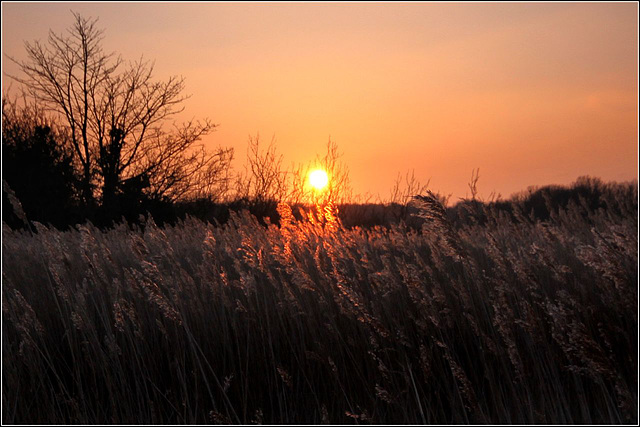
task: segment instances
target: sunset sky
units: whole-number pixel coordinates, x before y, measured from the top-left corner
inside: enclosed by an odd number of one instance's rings
[[[479,193],[485,197],[494,191],[506,197],[531,185],[568,184],[583,174],[621,182],[638,176],[638,7],[636,3],[352,3],[261,3],[109,3],[2,3],[2,54],[25,59],[23,41],[46,40],[48,31],[63,32],[73,23],[72,9],[87,17],[99,17],[98,26],[105,29],[104,50],[120,53],[124,59],[154,58],[157,78],[184,75],[189,95],[184,118],[208,117],[221,126],[204,141],[209,146],[233,147],[236,151],[235,168],[242,168],[249,136],[258,133],[267,143],[274,135],[286,165],[309,162],[324,151],[329,137],[336,142],[349,169],[354,192],[387,198],[397,175],[412,170],[421,181],[430,180],[430,189],[453,195],[452,201],[469,194],[467,185],[473,169],[480,168]],[[15,73],[17,68],[3,57],[3,73]],[[3,75],[3,92],[11,82]]]

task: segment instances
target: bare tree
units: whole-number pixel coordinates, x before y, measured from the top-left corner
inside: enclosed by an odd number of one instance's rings
[[[352,200],[352,190],[350,185],[349,172],[347,166],[339,159],[342,155],[338,150],[337,143],[329,139],[325,155],[317,160],[317,164],[326,172],[329,178],[327,186],[321,195],[321,203],[330,202],[336,204],[346,203]]]
[[[103,30],[96,28],[97,19],[88,19],[74,13],[75,23],[64,35],[50,31],[47,42],[25,43],[28,58],[25,62],[12,59],[20,68],[24,76],[9,76],[21,83],[29,96],[39,102],[50,112],[61,116],[68,126],[76,164],[82,171],[82,191],[84,202],[90,206],[100,196],[103,204],[109,207],[118,193],[132,187],[144,189],[146,196],[169,200],[215,194],[227,185],[227,177],[220,173],[228,169],[232,155],[231,149],[219,149],[210,153],[196,143],[214,130],[216,126],[208,119],[170,126],[173,118],[183,110],[184,78],[175,76],[160,82],[153,79],[154,64],[143,60],[127,63],[112,53],[105,53],[102,48]]]
[[[276,142],[274,137],[264,150],[258,133],[255,137],[249,136],[247,152],[247,162],[245,165],[245,171],[236,177],[236,189],[238,198],[247,200],[254,207],[272,202],[281,202],[286,198],[288,189],[287,176],[287,171],[283,170],[282,165],[283,156],[276,153]]]
[[[260,214],[265,212],[269,205],[281,202],[285,202],[291,205],[296,205],[302,203],[308,203],[321,209],[328,204],[335,205],[351,201],[352,197],[349,181],[348,169],[340,160],[340,156],[336,143],[329,140],[326,154],[305,165],[293,165],[289,171],[282,166],[283,156],[277,153],[274,137],[265,149],[258,136],[250,137],[247,152],[247,159],[244,172],[237,175],[236,180],[236,198],[246,200],[251,208]],[[309,184],[309,173],[315,169],[322,169],[328,174],[328,185],[322,190],[312,189]]]

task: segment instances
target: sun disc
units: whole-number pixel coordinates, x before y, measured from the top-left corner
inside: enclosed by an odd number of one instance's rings
[[[327,186],[328,182],[328,176],[325,171],[320,169],[316,169],[309,174],[309,182],[311,186],[317,190],[322,190]]]

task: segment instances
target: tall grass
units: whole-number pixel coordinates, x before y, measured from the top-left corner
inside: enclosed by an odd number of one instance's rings
[[[191,219],[163,229],[150,222],[141,229],[120,226],[104,232],[88,224],[66,233],[37,224],[37,234],[3,229],[3,423],[531,423],[637,423],[637,314],[637,189],[626,211],[602,209],[586,212],[575,206],[559,210],[549,222],[530,221],[523,212],[514,216],[487,210],[482,224],[452,227],[437,200],[429,195],[417,201],[423,223],[421,230],[400,225],[363,229],[342,227],[329,210],[325,217],[296,220],[287,205],[279,205],[280,225],[263,226],[249,214],[235,214],[220,228]]]

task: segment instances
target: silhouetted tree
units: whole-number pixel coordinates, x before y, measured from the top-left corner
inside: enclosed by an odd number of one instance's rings
[[[283,157],[276,152],[275,137],[264,150],[262,147],[259,135],[255,137],[249,137],[245,171],[236,176],[236,199],[241,200],[257,217],[262,217],[271,211],[275,211],[276,204],[287,199],[288,190],[287,171],[283,169],[282,164]]]
[[[283,156],[277,153],[274,137],[266,147],[261,143],[259,135],[255,137],[249,137],[245,170],[236,176],[236,190],[235,197],[237,202],[246,207],[254,214],[260,218],[268,214],[273,218],[278,203],[285,202],[291,205],[306,203],[319,207],[329,204],[335,205],[352,201],[352,193],[349,181],[349,173],[345,164],[340,161],[340,155],[336,143],[330,140],[327,145],[327,150],[325,155],[306,165],[299,165],[288,170],[282,166]],[[319,168],[324,170],[329,177],[327,186],[321,192],[311,189],[308,182],[309,174],[312,170]]]
[[[348,167],[339,159],[342,155],[338,150],[337,142],[329,140],[327,144],[327,150],[324,156],[316,160],[316,166],[322,168],[327,174],[329,178],[327,186],[320,195],[316,203],[320,203],[324,204],[328,202],[339,204],[350,202],[353,198],[352,190],[350,185],[349,172]]]
[[[185,99],[183,78],[175,76],[161,82],[153,80],[153,64],[142,60],[126,64],[112,53],[105,53],[102,47],[103,31],[96,27],[97,19],[91,20],[74,13],[75,22],[65,35],[50,32],[47,42],[24,43],[28,58],[25,62],[12,59],[21,69],[23,76],[10,76],[20,83],[30,99],[37,101],[49,112],[61,118],[66,123],[74,164],[80,169],[82,202],[90,207],[101,201],[103,208],[109,210],[117,206],[119,195],[131,188],[151,199],[172,201],[200,197],[216,198],[226,189],[228,178],[226,173],[232,157],[232,149],[205,150],[198,142],[217,127],[208,119],[171,125],[170,121],[184,109],[180,106]]]

